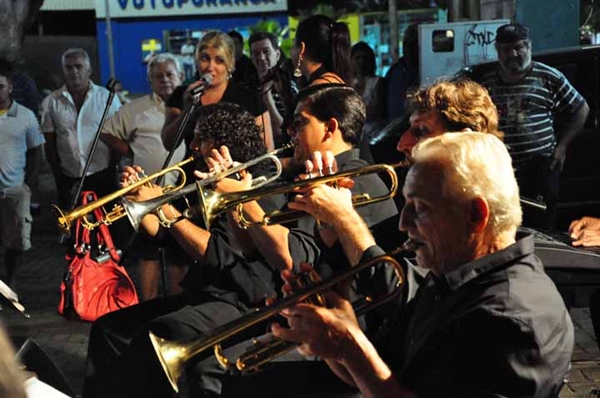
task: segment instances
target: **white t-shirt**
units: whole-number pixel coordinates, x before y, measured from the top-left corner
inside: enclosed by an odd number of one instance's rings
[[[122,106],[116,114],[106,122],[102,132],[116,137],[128,143],[134,155],[133,163],[142,167],[147,175],[153,174],[161,169],[169,152],[164,148],[161,138],[161,130],[163,126],[165,117],[165,104],[159,96],[154,93],[134,100]],[[178,163],[185,157],[185,144],[182,142],[175,152],[171,160],[170,165]],[[178,177],[177,173],[168,173],[164,178],[165,185],[174,185]]]

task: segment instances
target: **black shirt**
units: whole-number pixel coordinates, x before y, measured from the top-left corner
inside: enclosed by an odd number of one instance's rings
[[[414,298],[377,341],[378,352],[390,367],[398,381],[421,397],[489,397],[493,396],[528,397],[549,397],[558,391],[569,368],[574,341],[574,330],[569,314],[555,286],[545,273],[541,262],[534,254],[534,241],[531,235],[519,236],[516,243],[500,251],[468,263],[441,277],[436,277],[430,273]],[[375,246],[363,253],[364,260],[380,255],[383,251]]]
[[[331,272],[323,264],[330,264],[333,269],[345,268],[349,265],[338,241],[332,248],[327,248],[318,241],[319,234],[315,231],[315,218],[306,218],[302,220],[302,225],[297,228],[292,228],[288,237],[290,253],[294,261],[294,269],[298,267],[301,262],[313,263],[323,278]],[[398,211],[392,198],[384,201],[368,205],[357,207],[357,211],[371,229],[387,220],[397,219]],[[355,184],[351,190],[353,195],[368,193],[372,197],[384,195],[389,191],[382,179],[377,174],[368,174],[353,179]],[[352,149],[339,154],[335,157],[340,171],[345,171],[362,167],[368,166],[368,163],[360,158],[358,149]],[[391,233],[397,233],[397,223],[393,223],[394,227]]]
[[[256,93],[243,88],[231,81],[229,81],[226,89],[220,102],[232,103],[238,105],[255,117],[259,116],[265,112],[266,108],[262,104]],[[180,110],[184,110],[183,96],[189,85],[181,85],[176,88],[165,104],[166,107],[175,108]],[[189,150],[189,146],[194,137],[194,131],[197,120],[197,115],[191,115],[184,132],[184,138],[188,152],[186,156],[190,155]]]
[[[231,81],[228,84],[226,89],[220,102],[225,102],[239,105],[255,117],[260,115],[265,112],[265,108],[261,103],[257,95],[251,91],[244,88]],[[178,109],[183,110],[183,95],[189,86],[190,85],[183,85],[176,88],[166,102],[165,106]]]
[[[304,218],[298,228],[291,229],[288,238],[288,245],[296,272],[300,263],[305,262],[313,264],[315,269],[323,280],[351,266],[338,239],[332,247],[328,247],[321,241],[314,218]],[[392,198],[376,203],[357,207],[357,211],[365,221],[376,238],[386,236],[386,242],[392,242],[396,243],[403,240],[398,229],[398,211]],[[379,297],[387,292],[394,291],[396,278],[391,267],[377,267],[362,273],[354,280],[348,293],[348,298],[353,302],[365,296]],[[368,193],[371,198],[387,194],[389,191],[382,179],[376,174],[367,174],[353,179],[355,184],[351,190],[353,195]],[[383,322],[391,309],[395,309],[395,301],[370,313],[365,317],[360,318],[361,325],[370,334],[377,330]],[[339,171],[345,171],[362,167],[369,166],[367,162],[359,158],[359,149],[352,149],[335,156]],[[390,246],[385,249],[390,250]]]
[[[254,86],[256,81],[258,81],[258,73],[250,58],[244,54],[237,60],[235,65],[235,69],[231,78],[233,82],[240,86],[250,89]]]
[[[282,282],[278,272],[274,271],[260,254],[255,253],[253,258],[243,252],[237,242],[226,216],[222,216],[212,225],[210,230],[211,234],[203,261],[194,263],[189,269],[182,283],[185,296],[193,302],[208,300],[219,300],[228,302],[239,307],[242,311],[248,308],[264,306],[266,296],[275,296],[279,293]],[[280,205],[276,198],[268,197],[260,199],[260,204],[266,211],[271,212],[278,209]]]
[[[256,94],[239,86],[230,80],[220,102],[230,103],[238,105],[255,117],[259,116],[264,113],[266,109]],[[184,129],[183,138],[186,149],[186,157],[191,156],[191,152],[190,145],[194,138],[194,131],[198,117],[195,113],[189,116],[188,122]],[[184,104],[183,99],[184,93],[190,85],[181,85],[176,88],[165,104],[166,107],[175,108],[183,111]],[[194,167],[193,163],[189,163],[183,167],[188,181],[194,181],[195,177],[193,175]]]

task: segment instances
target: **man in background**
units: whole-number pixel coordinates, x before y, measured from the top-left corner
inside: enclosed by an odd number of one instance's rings
[[[11,81],[12,83],[12,92],[11,96],[13,100],[31,110],[38,119],[39,117],[39,102],[40,100],[36,83],[28,74],[15,68],[14,64],[5,59],[0,56],[0,68],[6,68],[12,75]],[[27,184],[31,191],[32,195],[30,206],[32,213],[40,210],[38,186],[38,174],[35,173],[28,176]]]
[[[237,31],[233,30],[227,33],[233,40],[235,44],[235,68],[231,78],[236,83],[248,89],[252,88],[254,82],[258,79],[257,71],[249,57],[244,54],[244,40],[242,35]]]
[[[66,84],[45,98],[42,103],[41,126],[47,142],[45,154],[52,170],[57,187],[60,205],[65,208],[69,207],[73,200],[74,189],[83,175],[83,171],[104,110],[109,96],[108,90],[93,83],[90,78],[92,73],[89,56],[84,49],[74,48],[66,51],[62,56],[62,64]],[[115,191],[117,187],[113,171],[110,167],[110,150],[105,143],[99,141],[85,179],[84,190],[93,190],[100,197]],[[122,106],[116,95],[108,112],[109,118]]]
[[[146,175],[151,175],[161,170],[168,154],[162,143],[161,132],[165,116],[165,102],[170,96],[175,88],[181,84],[182,73],[178,62],[174,56],[166,53],[154,56],[147,64],[147,78],[152,89],[152,93],[132,101],[121,107],[105,125],[100,138],[113,152],[117,157],[126,159],[123,163],[130,165],[134,164],[142,167]],[[160,276],[160,254],[157,246],[151,244],[142,238],[138,237],[133,251],[138,258],[138,264],[140,273],[141,297],[144,302],[156,297],[158,292],[158,284]],[[169,266],[170,293],[180,293],[179,283],[183,277],[185,267]],[[183,143],[176,149],[169,166],[179,163],[185,157],[185,147]],[[177,182],[178,173],[168,173],[163,180],[165,186],[170,185],[174,186]]]
[[[291,111],[293,104],[293,98],[298,90],[297,86],[291,77],[291,72],[284,67],[288,64],[284,62],[284,56],[278,44],[277,37],[270,33],[266,32],[257,32],[250,35],[249,42],[252,62],[258,73],[258,89],[265,106],[269,112],[275,145],[276,148],[280,147],[284,142],[289,141],[286,132],[281,129],[288,109]]]
[[[7,270],[7,283],[14,286],[15,274],[23,252],[32,248],[30,239],[32,219],[30,212],[31,193],[26,181],[28,177],[39,172],[41,157],[42,146],[45,142],[35,115],[30,110],[19,104],[11,98],[12,88],[12,75],[6,68],[0,68],[0,243],[5,247],[4,260]]]
[[[495,47],[498,54],[498,66],[483,76],[481,82],[489,91],[492,98],[498,109],[500,120],[499,129],[505,133],[505,142],[512,158],[522,196],[547,203],[546,213],[535,212],[531,214],[525,213],[524,225],[548,229],[553,228],[557,201],[559,196],[560,175],[564,165],[569,145],[582,128],[589,112],[588,104],[561,72],[540,62],[532,61],[532,44],[528,28],[517,23],[502,25],[497,30]]]

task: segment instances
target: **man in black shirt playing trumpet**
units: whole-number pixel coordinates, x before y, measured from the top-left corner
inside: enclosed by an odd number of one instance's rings
[[[171,225],[171,232],[182,248],[200,262],[192,267],[184,282],[185,288],[183,295],[129,308],[106,316],[97,321],[91,331],[88,364],[88,376],[84,396],[115,396],[124,395],[165,396],[170,388],[155,357],[147,336],[148,330],[164,338],[179,340],[197,337],[245,312],[250,308],[262,305],[265,297],[275,294],[281,263],[274,261],[272,256],[262,250],[260,245],[252,246],[253,240],[247,240],[235,226],[205,230],[186,220]],[[358,159],[354,145],[360,138],[364,121],[364,106],[352,89],[339,85],[325,89],[329,94],[320,100],[336,105],[340,114],[334,114],[321,121],[308,110],[303,114],[319,127],[324,141],[334,134],[337,143],[343,131],[356,138],[346,143],[344,152],[348,166],[365,164]],[[207,358],[210,353],[194,359],[188,368],[193,370],[187,377],[194,395],[219,396],[223,372],[218,370],[215,359]],[[229,145],[232,157],[237,161],[242,162],[249,160],[239,158],[236,149],[222,139],[222,135],[237,135],[235,119],[241,115],[231,115],[232,120],[223,119],[222,123],[215,126],[212,139],[198,142],[200,151],[206,154],[223,145]],[[306,250],[308,256],[316,258],[323,252],[314,234],[317,230],[313,223],[307,222],[311,226],[298,229],[300,250]],[[398,212],[389,198],[386,202],[363,207],[370,224],[392,217]],[[378,176],[369,176],[364,183],[356,183],[375,197],[388,191]],[[161,194],[152,187],[144,187],[137,191],[135,200],[144,200]],[[161,208],[163,216],[170,220],[178,218],[181,212],[167,204]],[[143,220],[144,229],[157,231],[158,223],[153,214]],[[209,160],[208,164],[217,172],[231,166],[231,162]],[[310,146],[297,146],[294,152],[305,151],[301,159],[317,149]],[[216,185],[218,190],[226,184],[233,185],[239,182],[229,178]],[[307,138],[318,143],[318,131],[313,130]],[[247,334],[264,334],[264,327]],[[322,107],[316,107],[314,111],[318,116]],[[354,112],[346,116],[348,106]],[[238,341],[250,336],[237,336]],[[207,125],[204,117],[200,126]],[[200,112],[211,113],[203,108]],[[248,145],[245,141],[237,145]],[[240,184],[248,182],[246,177]]]
[[[519,192],[508,152],[500,140],[489,134],[463,132],[445,134],[422,141],[412,151],[413,165],[409,171],[403,191],[406,203],[401,214],[400,229],[407,232],[419,266],[430,270],[424,285],[384,332],[372,342],[361,331],[348,301],[334,293],[326,295],[330,309],[303,303],[288,308],[282,313],[288,320],[289,328],[278,325],[271,327],[275,336],[298,343],[301,353],[320,356],[341,379],[358,388],[364,397],[446,396],[451,397],[516,396],[541,397],[556,396],[569,369],[574,340],[573,326],[564,304],[554,285],[544,272],[541,262],[533,253],[533,237],[516,234],[522,216],[519,200]],[[335,229],[350,263],[356,264],[383,253],[353,208],[349,191],[318,185],[305,190],[289,207],[310,213]],[[286,274],[289,283],[294,278]]]

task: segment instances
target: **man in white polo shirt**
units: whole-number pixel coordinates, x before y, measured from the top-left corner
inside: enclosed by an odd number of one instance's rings
[[[14,284],[15,272],[23,252],[31,248],[30,236],[32,219],[30,212],[30,205],[31,193],[25,182],[26,177],[39,170],[41,155],[41,148],[45,141],[34,113],[11,99],[12,88],[11,73],[6,69],[0,68],[0,244],[5,247],[4,261],[7,268],[6,276],[9,285]]]
[[[66,84],[45,98],[42,103],[41,124],[46,140],[46,156],[54,174],[59,196],[59,202],[62,207],[67,207],[71,204],[73,191],[82,176],[87,159],[109,95],[108,89],[95,85],[90,79],[91,69],[89,55],[82,49],[74,48],[66,51],[61,58]],[[83,190],[93,190],[100,196],[113,192],[117,187],[113,172],[110,168],[110,150],[106,144],[99,142],[89,167]],[[116,96],[108,113],[108,117],[115,113],[122,104]]]

